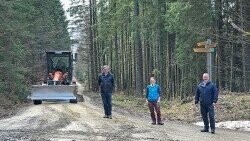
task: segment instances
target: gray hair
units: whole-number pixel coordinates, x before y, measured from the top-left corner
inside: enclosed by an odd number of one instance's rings
[[[102,70],[106,68],[106,69],[110,70],[110,67],[108,65],[104,65],[103,67],[102,65]]]
[[[209,78],[209,74],[207,73],[203,73],[203,76],[208,76]]]

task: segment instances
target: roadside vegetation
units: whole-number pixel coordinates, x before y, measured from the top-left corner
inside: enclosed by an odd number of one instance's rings
[[[216,109],[216,120],[217,122],[224,121],[233,120],[231,121],[240,120],[249,120],[250,118],[250,96],[249,94],[237,93],[231,93],[223,92],[223,93],[219,95],[218,105]],[[193,122],[201,121],[200,113],[199,111],[199,107],[194,105],[194,102],[191,97],[190,99],[186,100],[175,100],[171,101],[163,100],[161,102],[161,110],[163,119],[167,120],[176,121],[181,121],[190,123]],[[146,115],[149,114],[148,108],[144,98],[140,98],[130,95],[128,96],[121,93],[118,93],[113,95],[113,103],[114,105],[122,108],[127,110],[131,113],[133,114],[137,113],[142,115]]]
[[[10,109],[16,109],[20,107],[20,103],[26,100],[30,90],[30,86],[33,84],[44,81],[45,77],[44,55],[45,51],[52,50],[70,50],[70,37],[67,29],[68,23],[65,16],[60,0],[45,0],[41,1],[37,0],[28,0],[30,1],[22,0],[15,1],[5,0],[1,0],[0,3],[0,102],[0,117],[4,116],[10,113]]]
[[[46,51],[55,50],[70,50],[70,37],[67,29],[68,23],[64,14],[64,11],[59,0],[42,0],[44,1],[31,0],[28,2],[23,0],[17,1],[11,1],[1,0],[0,5],[0,80],[0,96],[15,102],[19,100],[24,100],[29,92],[30,85],[35,84],[38,82],[44,81],[45,77],[45,67],[44,63],[45,57],[44,55]]]

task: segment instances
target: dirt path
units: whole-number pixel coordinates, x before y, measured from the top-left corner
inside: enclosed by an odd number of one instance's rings
[[[150,124],[150,120],[138,117],[130,117],[130,115],[115,113],[113,119],[102,119],[103,113],[102,109],[90,103],[88,98],[86,97],[84,102],[76,104],[71,104],[67,102],[45,102],[41,105],[32,105],[27,107],[14,116],[12,117],[0,120],[0,141],[83,141],[81,140],[94,141],[102,140],[111,141],[129,141],[133,140],[144,141],[154,141],[158,140],[167,141],[250,141],[250,137],[249,132],[243,132],[228,130],[218,129],[215,135],[208,133],[200,133],[199,131],[200,127],[192,125],[170,122],[166,122],[164,126],[152,125]]]

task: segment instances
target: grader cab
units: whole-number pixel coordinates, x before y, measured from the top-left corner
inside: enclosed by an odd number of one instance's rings
[[[49,51],[51,52],[46,52],[46,67],[47,65],[46,77],[42,85],[33,85],[31,89],[31,93],[29,97],[33,102],[36,105],[41,104],[43,100],[44,101],[51,100],[69,100],[70,103],[77,103],[77,89],[76,82],[72,81],[73,75],[73,54],[69,51]]]

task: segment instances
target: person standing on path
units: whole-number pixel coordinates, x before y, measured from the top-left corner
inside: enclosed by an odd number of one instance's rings
[[[150,85],[147,86],[146,91],[146,101],[148,104],[148,106],[149,108],[152,121],[152,124],[155,125],[155,124],[162,125],[164,124],[161,119],[160,104],[159,106],[160,101],[160,97],[161,91],[160,87],[157,83],[156,85],[156,81],[154,77],[151,77],[150,80]],[[156,116],[155,114],[156,111]],[[157,116],[157,121],[156,119]]]
[[[201,114],[204,124],[204,129],[201,130],[201,132],[209,132],[209,123],[210,122],[211,133],[214,134],[215,134],[215,120],[214,116],[215,116],[214,108],[216,105],[218,98],[218,93],[216,87],[209,79],[209,75],[208,73],[204,73],[203,76],[203,80],[197,87],[195,98],[195,104],[198,104],[200,101],[200,110]],[[208,115],[209,117],[209,121],[208,120]]]
[[[104,65],[102,68],[102,73],[99,75],[98,82],[101,94],[104,110],[105,115],[104,116],[103,118],[107,118],[112,119],[112,94],[114,87],[114,78],[112,74],[110,72],[110,67],[108,65]]]

